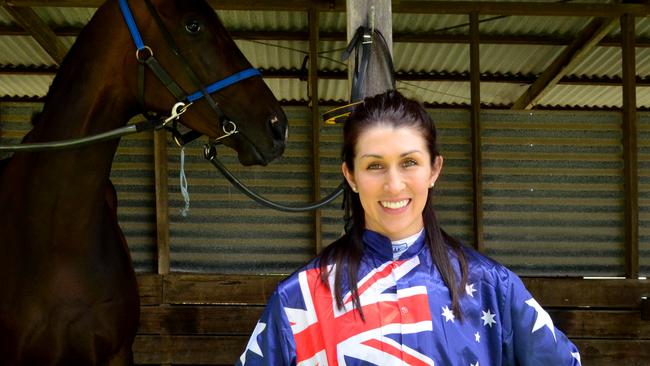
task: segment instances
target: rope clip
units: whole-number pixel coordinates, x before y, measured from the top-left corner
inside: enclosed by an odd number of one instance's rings
[[[185,113],[188,108],[188,107],[193,104],[191,103],[186,104],[182,102],[177,102],[172,108],[171,115],[165,119],[164,120],[161,127],[166,127],[166,125],[173,121],[178,120],[183,113]]]

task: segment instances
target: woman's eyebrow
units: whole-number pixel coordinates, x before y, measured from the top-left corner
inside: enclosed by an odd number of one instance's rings
[[[414,150],[408,151],[401,154],[400,153],[400,157],[402,157],[415,153],[423,153],[419,150],[415,149]]]
[[[359,157],[362,158],[376,158],[380,159],[384,157],[383,156],[378,154],[370,153],[366,154],[364,154]],[[419,150],[415,149],[416,150],[411,150],[400,154],[400,158],[401,157],[407,156],[414,153],[423,153]]]

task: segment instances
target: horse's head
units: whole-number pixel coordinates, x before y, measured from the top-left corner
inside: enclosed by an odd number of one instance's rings
[[[217,138],[236,127],[238,132],[222,139],[221,142],[237,151],[241,163],[245,165],[266,164],[283,153],[287,134],[287,119],[274,95],[259,75],[245,78],[213,93],[207,91],[208,97],[201,89],[252,67],[230,37],[214,11],[206,2],[198,0],[151,0],[150,7],[141,1],[133,1],[129,3],[145,44],[150,47],[160,65],[182,89],[183,94],[188,95],[198,92],[199,99],[193,102],[180,119],[181,123],[212,138]],[[160,80],[147,69],[144,87],[144,104],[148,110],[168,114],[178,98],[165,88]]]

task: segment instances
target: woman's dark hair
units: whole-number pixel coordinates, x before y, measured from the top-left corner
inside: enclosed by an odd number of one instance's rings
[[[426,142],[432,165],[439,154],[436,143],[436,129],[429,115],[420,103],[406,98],[397,91],[392,90],[366,99],[355,108],[345,123],[343,135],[343,144],[341,156],[350,171],[354,171],[355,148],[360,135],[368,129],[376,126],[409,127],[417,129]],[[363,252],[362,236],[365,228],[365,214],[358,195],[354,193],[346,182],[344,188],[344,204],[345,234],[338,240],[326,247],[320,255],[321,282],[329,287],[328,277],[330,273],[327,265],[335,265],[334,290],[337,306],[343,309],[343,276],[347,276],[347,281],[351,294],[353,306],[358,310],[363,318],[357,285],[358,279],[358,271]],[[426,236],[425,240],[433,259],[451,295],[453,312],[457,318],[462,319],[459,302],[459,297],[464,291],[467,280],[467,262],[462,248],[462,244],[440,229],[433,207],[432,196],[431,188],[422,214]],[[455,252],[461,271],[461,278],[459,283],[449,255],[449,247]]]

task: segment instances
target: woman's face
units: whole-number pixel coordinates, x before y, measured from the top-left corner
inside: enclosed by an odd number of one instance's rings
[[[349,184],[357,190],[365,213],[366,228],[384,235],[393,240],[403,239],[420,231],[423,226],[422,214],[428,195],[428,190],[438,177],[442,166],[442,157],[438,157],[433,165],[424,139],[418,130],[412,127],[400,127],[396,128],[386,125],[379,125],[362,132],[357,141],[354,160],[354,171],[350,171],[344,162],[342,169]]]

